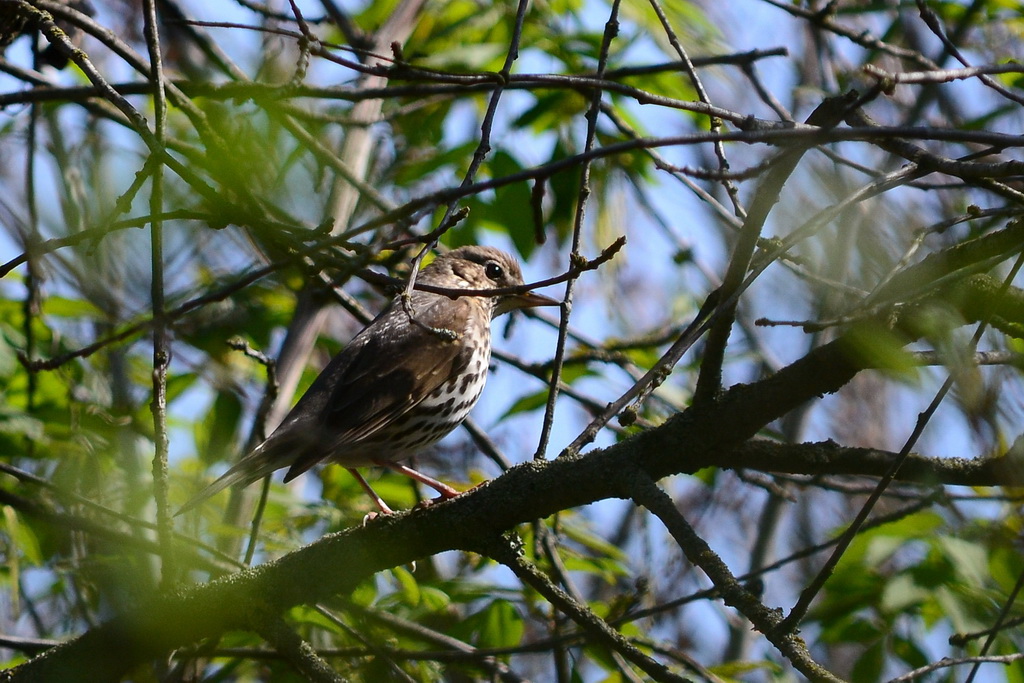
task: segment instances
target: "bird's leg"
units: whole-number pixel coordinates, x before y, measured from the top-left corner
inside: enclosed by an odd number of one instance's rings
[[[461,494],[461,492],[439,481],[421,473],[407,466],[397,463],[384,460],[375,461],[377,465],[388,468],[422,483],[434,489],[445,499],[451,499]]]
[[[375,503],[380,510],[382,514],[386,515],[393,514],[393,511],[384,501],[372,488],[362,475],[355,468],[346,468],[352,475],[363,489]],[[375,516],[376,513],[370,513]]]

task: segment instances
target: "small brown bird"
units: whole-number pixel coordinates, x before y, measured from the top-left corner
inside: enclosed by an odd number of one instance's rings
[[[492,318],[516,309],[559,304],[555,300],[530,292],[508,295],[467,295],[457,297],[415,290],[404,306],[400,295],[347,345],[325,368],[279,426],[266,440],[183,506],[179,515],[231,485],[247,485],[287,466],[286,483],[322,461],[337,462],[348,468],[385,515],[392,511],[354,468],[374,465],[390,468],[436,489],[444,499],[459,495],[453,488],[397,462],[441,440],[467,417],[485,385],[491,350],[490,325]],[[511,255],[487,246],[465,246],[438,257],[421,271],[416,283],[452,289],[494,289],[524,285],[519,264]]]

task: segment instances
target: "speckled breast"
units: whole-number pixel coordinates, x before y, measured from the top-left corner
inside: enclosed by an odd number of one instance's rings
[[[440,440],[466,419],[479,399],[485,385],[490,357],[489,329],[485,329],[483,335],[475,335],[476,343],[462,355],[463,361],[448,380],[444,382],[429,394],[417,405],[387,428],[387,452],[381,452],[379,457],[392,460],[408,457]]]

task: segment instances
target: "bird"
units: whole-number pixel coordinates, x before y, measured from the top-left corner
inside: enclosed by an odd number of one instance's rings
[[[407,296],[399,295],[328,364],[271,435],[179,509],[178,516],[230,486],[246,486],[286,466],[285,483],[322,462],[336,462],[348,469],[384,515],[393,512],[355,468],[372,466],[387,467],[435,489],[444,500],[460,495],[457,490],[400,462],[440,440],[467,418],[485,386],[491,351],[490,323],[493,318],[517,309],[561,305],[555,300],[535,292],[451,295],[415,289]],[[488,290],[524,286],[520,265],[512,255],[493,247],[470,244],[438,256],[420,271],[415,284],[457,290]]]

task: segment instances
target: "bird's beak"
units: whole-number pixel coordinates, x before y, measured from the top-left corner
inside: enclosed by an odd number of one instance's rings
[[[525,292],[525,293],[511,297],[515,302],[515,308],[526,308],[542,306],[559,306],[561,302],[550,297],[532,292]]]
[[[508,296],[501,298],[496,305],[494,315],[495,317],[504,313],[519,309],[546,306],[559,306],[561,302],[546,296],[532,292],[526,292],[521,294]]]

